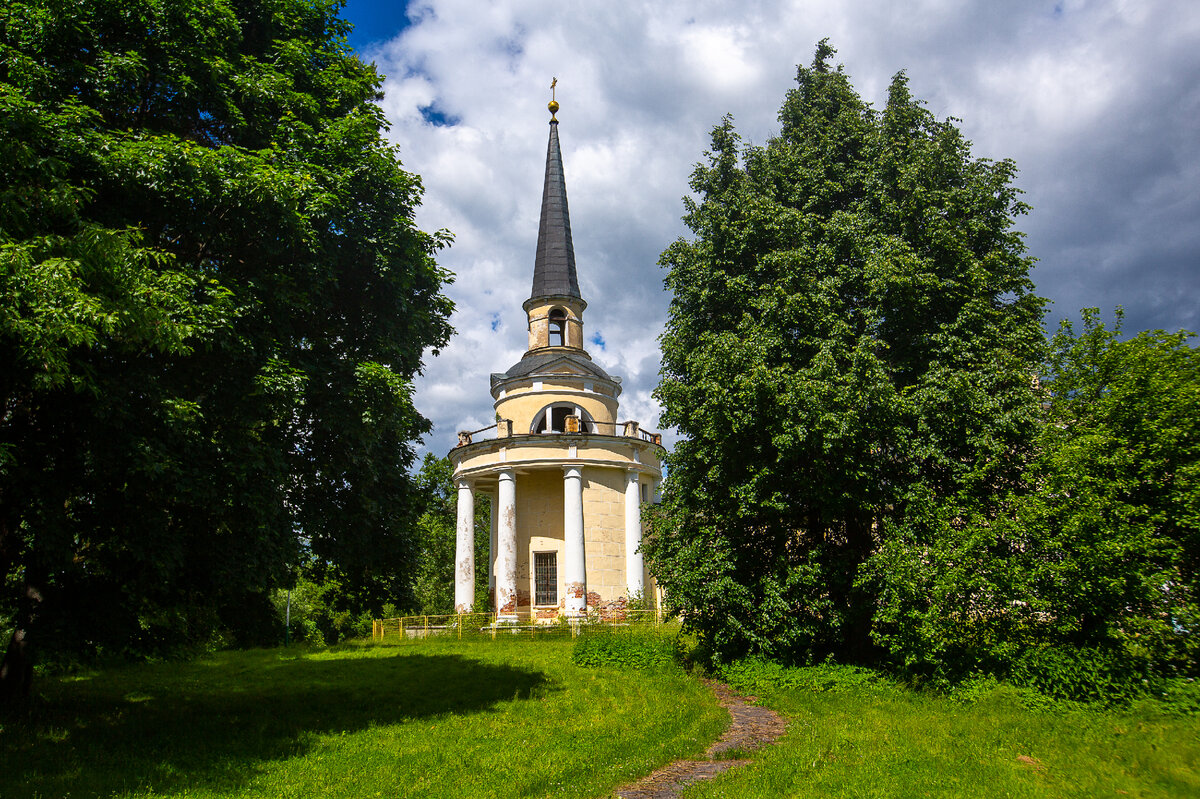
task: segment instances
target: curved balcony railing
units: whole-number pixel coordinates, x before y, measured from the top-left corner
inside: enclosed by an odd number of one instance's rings
[[[662,434],[642,429],[637,421],[613,422],[584,421],[578,416],[568,416],[565,420],[565,430],[549,430],[542,433],[528,435],[547,435],[552,434],[585,436],[591,434],[636,438],[661,447],[662,443]],[[457,447],[467,446],[478,441],[514,437],[512,420],[502,419],[495,424],[472,431],[459,431]],[[495,430],[492,436],[481,435]]]

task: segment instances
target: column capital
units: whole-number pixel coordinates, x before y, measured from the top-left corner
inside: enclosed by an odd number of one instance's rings
[[[581,478],[582,474],[582,466],[564,466],[563,470],[565,478]]]

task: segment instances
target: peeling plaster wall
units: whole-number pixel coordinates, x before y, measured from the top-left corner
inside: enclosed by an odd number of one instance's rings
[[[583,494],[587,590],[590,604],[612,601],[626,595],[624,509],[625,474],[623,470],[585,467],[583,471]],[[535,587],[532,565],[534,552],[556,552],[558,556],[558,596],[560,607],[565,598],[567,587],[564,582],[563,497],[563,477],[560,469],[544,469],[517,475],[517,557],[516,572],[520,610],[529,610]],[[648,596],[653,596],[653,582],[647,573],[644,578]]]
[[[525,308],[527,313],[530,351],[549,346],[549,314],[554,308],[559,308],[566,312],[566,346],[583,350],[583,328],[582,315],[583,309],[581,301],[559,297],[552,300],[542,300],[535,302],[527,302]]]
[[[595,421],[610,424],[615,421],[617,412],[617,403],[615,399],[593,392],[584,392],[580,390],[563,390],[546,389],[537,392],[509,395],[495,403],[496,413],[502,417],[513,420],[513,433],[519,435],[528,434],[534,418],[541,409],[553,403],[570,403],[583,408]],[[606,425],[598,432],[611,435],[614,429]]]
[[[554,552],[557,556],[557,574],[558,578],[557,593],[558,600],[557,607],[562,608],[565,595],[563,576],[563,567],[565,556],[565,544],[560,529],[558,537],[530,534],[528,546],[522,554],[526,564],[527,580],[527,585],[518,584],[527,589],[530,597],[536,597],[536,583],[532,565],[534,560],[534,553]],[[557,608],[548,615],[552,617],[557,615]]]
[[[532,568],[533,552],[555,552],[558,556],[558,597],[560,605],[565,601],[564,480],[563,466],[574,464],[582,469],[582,493],[588,604],[609,603],[626,595],[628,583],[625,573],[625,492],[627,467],[637,463],[643,472],[639,482],[650,501],[659,472],[660,449],[639,439],[562,434],[487,440],[450,453],[458,475],[476,473],[477,490],[492,490],[498,465],[516,471],[516,535],[514,565],[517,606],[511,610],[529,611],[536,592]],[[652,600],[658,593],[648,573],[644,575],[645,599]],[[503,543],[497,540],[497,557]]]
[[[556,551],[558,555],[558,596],[561,603],[566,594],[563,580],[564,564],[563,514],[564,510],[563,473],[558,469],[544,469],[517,475],[516,493],[517,497],[517,577],[518,594],[523,601],[521,610],[527,610],[535,593],[531,552],[536,551]]]
[[[598,593],[601,602],[611,601],[626,594],[624,530],[625,512],[625,471],[616,469],[584,468],[583,473],[584,481],[583,494],[587,588],[589,593]]]
[[[620,440],[571,434],[545,434],[545,435],[495,439],[479,442],[466,452],[451,450],[451,457],[458,473],[495,465],[499,462],[497,452],[502,447],[506,448],[506,464],[516,468],[523,462],[554,460],[566,465],[586,460],[610,462],[618,467],[631,463],[633,447],[640,447],[641,464],[654,471],[659,471],[659,452],[657,448],[630,439]],[[572,444],[577,447],[576,459],[568,457],[568,449]]]
[[[583,380],[593,382],[593,392],[610,397],[616,397],[615,389],[597,378],[582,372],[561,373],[557,378],[543,378],[540,382],[545,386],[575,389],[579,389]],[[517,381],[507,384],[506,395],[515,396],[533,391],[533,380]]]

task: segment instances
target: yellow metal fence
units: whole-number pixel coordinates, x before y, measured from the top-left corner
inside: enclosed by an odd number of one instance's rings
[[[571,620],[559,615],[546,615],[545,611],[505,614],[499,618],[493,613],[478,613],[397,617],[373,621],[372,637],[376,642],[417,640],[434,637],[489,637],[520,635],[535,637],[560,635],[572,636],[591,626],[657,626],[663,623],[661,610],[590,609],[587,616]]]

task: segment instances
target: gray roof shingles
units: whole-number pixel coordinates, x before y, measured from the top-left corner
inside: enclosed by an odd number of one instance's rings
[[[619,383],[621,378],[610,376],[605,370],[585,356],[559,350],[555,352],[541,353],[526,356],[503,373],[492,373],[491,378],[492,385],[505,380],[540,373],[549,373],[553,371],[566,371],[560,368],[566,364],[555,364],[559,361],[569,362],[585,372],[589,372],[602,379]]]
[[[550,296],[565,296],[581,298],[576,269],[564,176],[558,134],[558,123],[552,120],[550,127],[545,177],[531,298]]]

